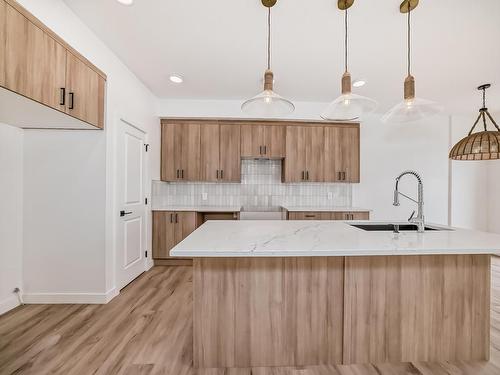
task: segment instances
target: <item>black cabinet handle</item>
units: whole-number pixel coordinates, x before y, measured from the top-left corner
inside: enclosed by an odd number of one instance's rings
[[[217,170],[216,174],[216,178],[218,181],[219,177],[219,170]]]
[[[224,172],[222,169],[220,172],[220,178],[223,179],[224,177]]]
[[[170,216],[170,223],[173,223],[173,215],[175,214],[171,213]]]
[[[309,180],[309,171],[306,171],[306,180]]]
[[[179,214],[175,213],[175,223],[178,223],[178,215]]]
[[[267,155],[267,146],[264,146],[264,155]]]
[[[346,178],[346,172],[342,172],[343,176],[343,179],[345,182]]]
[[[302,171],[302,180],[305,180],[305,171]]]
[[[124,216],[132,214],[134,212],[127,212],[123,210],[121,210],[120,213],[120,217],[124,217]]]
[[[338,179],[339,181],[342,180],[342,176],[341,172],[336,173],[338,174]]]
[[[182,168],[181,173],[181,178],[184,179],[184,171]]]
[[[60,88],[60,105],[63,106],[65,105],[66,89],[64,88]]]
[[[176,173],[176,178],[179,178],[179,171],[177,168]]]
[[[317,215],[313,215],[309,214],[311,215],[305,215],[306,218],[315,218],[316,216]]]
[[[74,109],[74,101],[75,103],[74,97],[74,93],[70,92],[69,95],[69,108],[70,110]]]

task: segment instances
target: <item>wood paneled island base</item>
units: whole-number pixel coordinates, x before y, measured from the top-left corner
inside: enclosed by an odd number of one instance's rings
[[[193,281],[194,294],[193,361],[196,368],[299,366],[333,364],[432,361],[467,361],[488,360],[490,347],[490,255],[424,255],[417,256],[310,257],[228,258],[194,258]]]

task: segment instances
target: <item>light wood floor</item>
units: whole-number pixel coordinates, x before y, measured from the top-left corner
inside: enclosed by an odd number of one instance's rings
[[[491,361],[487,363],[416,363],[344,366],[327,366],[296,368],[266,368],[214,370],[197,371],[192,368],[192,274],[191,267],[156,267],[142,276],[122,291],[120,295],[107,305],[33,305],[20,307],[0,317],[0,374],[115,374],[140,375],[144,374],[193,375],[395,375],[403,374],[472,375],[500,375],[500,258],[493,259],[492,297],[492,336]]]

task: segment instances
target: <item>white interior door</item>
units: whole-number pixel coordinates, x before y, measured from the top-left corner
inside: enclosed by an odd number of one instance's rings
[[[117,136],[117,195],[118,219],[116,243],[117,279],[117,286],[121,289],[145,271],[146,226],[145,185],[146,180],[145,145],[145,133],[121,119]]]

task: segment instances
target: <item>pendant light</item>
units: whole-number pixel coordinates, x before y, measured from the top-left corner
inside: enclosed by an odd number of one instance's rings
[[[330,104],[321,115],[322,118],[326,120],[355,120],[359,118],[363,115],[374,111],[378,105],[376,101],[366,97],[352,93],[352,87],[351,76],[348,70],[348,10],[353,4],[355,0],[338,0],[338,8],[344,11],[344,19],[345,33],[344,37],[345,67],[345,71],[342,77],[341,84],[341,95]]]
[[[400,6],[400,12],[407,15],[407,47],[408,51],[407,58],[407,68],[408,74],[404,83],[404,101],[394,107],[382,117],[382,121],[388,123],[400,123],[420,120],[440,113],[442,110],[441,106],[434,102],[416,97],[415,94],[415,79],[411,74],[411,12],[418,6],[419,0],[405,0]]]
[[[500,128],[490,114],[486,105],[486,89],[490,88],[491,84],[485,84],[478,87],[478,90],[483,90],[483,105],[479,111],[479,115],[468,135],[468,136],[459,141],[450,151],[449,158],[455,160],[493,160],[500,159]],[[481,120],[482,120],[484,131],[473,133],[474,129]],[[487,131],[487,119],[490,120],[496,129],[496,131]]]
[[[271,8],[276,4],[277,0],[262,0],[263,5],[268,8],[268,23],[267,46],[267,69],[264,75],[264,91],[252,98],[244,102],[241,107],[242,111],[254,117],[271,117],[287,115],[295,110],[294,104],[290,101],[282,97],[273,91],[274,77],[271,68]]]

